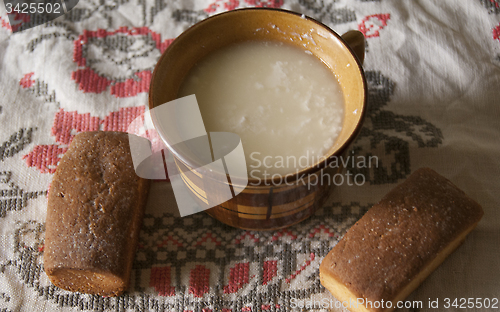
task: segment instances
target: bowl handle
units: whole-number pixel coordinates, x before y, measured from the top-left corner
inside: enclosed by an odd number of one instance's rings
[[[354,52],[355,54],[358,58],[361,64],[363,64],[364,59],[365,45],[365,41],[364,34],[359,31],[355,30],[351,30],[341,35],[342,39],[344,39]]]

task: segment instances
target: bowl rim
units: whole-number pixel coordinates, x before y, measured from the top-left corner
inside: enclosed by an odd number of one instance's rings
[[[172,46],[195,29],[222,16],[232,14],[243,14],[244,12],[259,11],[266,11],[284,14],[293,15],[299,18],[316,24],[320,27],[336,37],[349,52],[356,63],[357,68],[360,74],[363,88],[363,99],[360,116],[353,130],[343,144],[331,153],[323,156],[321,160],[312,165],[298,171],[274,178],[265,178],[259,179],[248,177],[248,182],[246,187],[287,187],[304,178],[327,167],[336,157],[343,155],[346,150],[357,137],[361,130],[366,115],[367,107],[368,88],[364,71],[361,62],[354,51],[344,39],[339,34],[329,27],[321,22],[311,17],[304,14],[279,8],[253,7],[251,8],[241,8],[212,15],[192,25],[177,36],[169,46],[162,54],[156,64],[151,77],[148,95],[148,108],[151,112],[155,106],[153,100],[154,82],[159,70],[160,64],[163,62]],[[161,139],[171,153],[187,165],[190,164],[163,138],[162,134],[158,132]],[[152,113],[152,122],[155,126],[155,119]],[[239,184],[231,183],[234,186]]]

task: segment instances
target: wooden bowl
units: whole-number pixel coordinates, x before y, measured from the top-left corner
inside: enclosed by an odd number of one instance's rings
[[[161,57],[156,66],[152,78],[149,95],[149,108],[154,112],[153,108],[178,98],[178,93],[183,81],[193,66],[208,54],[229,45],[240,42],[255,40],[284,42],[309,51],[323,62],[337,77],[344,95],[345,111],[343,127],[338,138],[327,154],[328,160],[313,165],[295,174],[288,175],[283,179],[263,179],[259,182],[250,180],[248,186],[239,186],[243,191],[232,199],[205,211],[218,220],[235,227],[254,230],[268,230],[282,228],[299,222],[310,216],[327,198],[332,186],[321,182],[322,169],[335,157],[341,156],[356,137],[361,127],[365,113],[367,89],[362,66],[364,50],[364,36],[356,31],[348,32],[341,37],[328,27],[308,17],[285,10],[260,8],[234,10],[213,16],[196,24],[177,37]],[[177,167],[187,170],[193,166],[175,151]],[[207,190],[207,182],[201,178],[187,182]],[[308,177],[301,182],[301,177]],[[153,124],[155,119],[152,112]],[[168,147],[170,142],[165,142]]]

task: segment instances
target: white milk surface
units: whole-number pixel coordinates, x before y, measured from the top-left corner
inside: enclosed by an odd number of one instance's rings
[[[327,66],[314,56],[301,49],[281,43],[256,41],[236,44],[212,53],[203,59],[192,69],[181,87],[179,96],[195,94],[200,107],[206,130],[210,132],[232,132],[238,134],[241,138],[246,159],[249,178],[270,178],[274,175],[286,175],[315,164],[333,145],[342,127],[344,111],[343,95],[339,83]]]

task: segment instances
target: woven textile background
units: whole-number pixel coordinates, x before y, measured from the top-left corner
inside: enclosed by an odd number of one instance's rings
[[[430,167],[451,180],[483,206],[486,215],[463,245],[444,262],[407,300],[424,302],[422,308],[401,311],[455,311],[444,307],[445,298],[500,298],[500,201],[498,193],[500,176],[500,0],[431,1],[363,0],[81,0],[73,10],[49,23],[13,34],[4,6],[0,4],[0,311],[77,311],[276,312],[298,310],[292,302],[334,300],[319,282],[319,264],[348,228],[388,191],[419,167]],[[257,6],[288,9],[316,18],[339,33],[354,29],[360,30],[366,37],[365,73],[369,88],[368,111],[364,126],[350,154],[379,157],[378,167],[368,170],[350,169],[365,176],[364,186],[337,186],[328,202],[309,219],[295,226],[280,231],[254,232],[230,228],[202,213],[182,218],[175,217],[176,204],[168,181],[156,181],[152,185],[132,275],[132,285],[126,294],[117,298],[106,298],[63,291],[51,285],[43,270],[44,228],[48,188],[58,162],[76,133],[93,130],[125,131],[129,123],[144,110],[152,71],[160,55],[183,30],[208,16],[232,9]],[[439,309],[428,308],[428,301],[439,299]],[[317,306],[306,310],[325,311],[324,307]],[[469,309],[488,312],[492,309]]]

